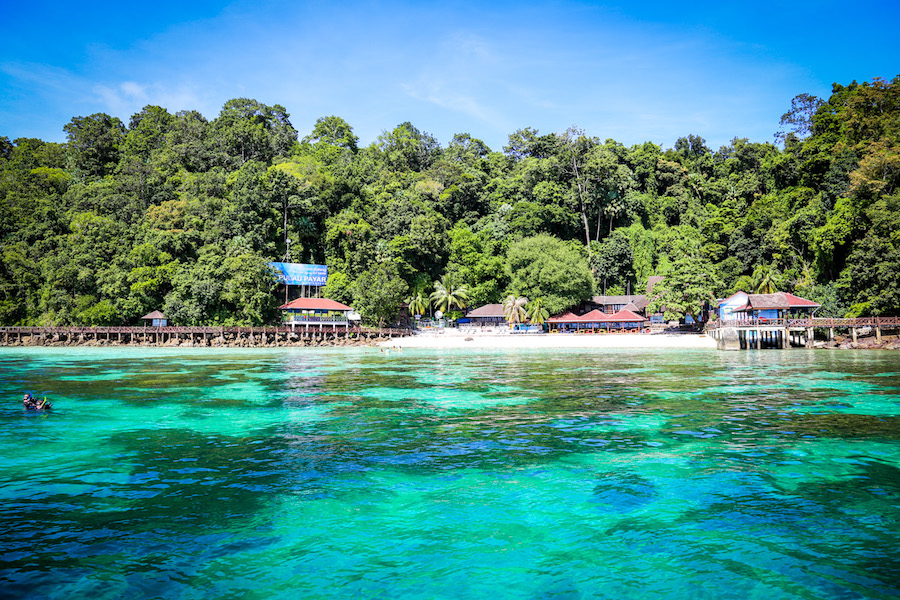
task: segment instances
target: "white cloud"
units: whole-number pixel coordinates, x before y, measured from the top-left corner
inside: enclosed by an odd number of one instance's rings
[[[195,110],[209,109],[195,86],[189,85],[180,85],[170,86],[156,82],[152,83],[140,83],[133,81],[126,81],[116,84],[97,84],[92,88],[98,102],[105,107],[104,111],[119,117],[125,121],[144,107],[148,105],[158,105],[173,113],[183,110]],[[203,113],[211,118],[214,114]]]

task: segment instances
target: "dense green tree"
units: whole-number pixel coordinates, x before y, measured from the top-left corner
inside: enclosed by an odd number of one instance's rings
[[[171,130],[177,118],[161,107],[148,105],[131,117],[128,130],[121,147],[122,152],[127,156],[139,158],[145,160],[149,160],[152,153],[162,148],[166,142],[166,136]]]
[[[166,144],[160,149],[155,162],[155,168],[161,170],[167,175],[172,175],[180,167],[193,172],[203,171],[207,169],[216,154],[210,133],[208,120],[196,111],[182,111],[175,114],[175,120],[170,125],[166,136]]]
[[[67,150],[69,167],[78,178],[102,177],[113,172],[119,160],[120,148],[125,138],[125,128],[121,120],[103,113],[98,113],[85,117],[75,117],[63,128],[67,135]]]
[[[353,282],[347,274],[339,271],[330,270],[328,276],[326,285],[323,289],[323,293],[324,297],[349,305],[353,304]]]
[[[216,120],[211,123],[210,128],[211,139],[218,151],[222,153],[225,162],[239,167],[248,161],[253,160],[268,163],[276,156],[287,154],[297,141],[297,132],[291,124],[287,111],[279,105],[268,106],[252,99],[240,98],[227,101]]]
[[[689,263],[701,266],[716,297],[735,290],[785,289],[816,299],[832,314],[899,314],[896,220],[900,172],[900,78],[834,86],[828,99],[798,95],[782,125],[783,148],[738,137],[713,152],[699,135],[682,136],[668,150],[650,142],[627,148],[610,139],[603,143],[576,128],[546,135],[527,127],[512,134],[502,152],[494,152],[470,133],[456,133],[445,149],[432,136],[405,122],[362,149],[351,127],[338,116],[320,117],[300,144],[285,108],[244,98],[229,100],[211,123],[194,110],[172,114],[159,106],[146,106],[125,125],[104,113],[74,118],[66,127],[68,144],[0,137],[0,308],[1,324],[133,324],[144,313],[162,306],[183,323],[267,322],[272,320],[267,263],[290,254],[293,260],[328,264],[331,275],[326,292],[343,303],[368,302],[360,290],[382,293],[371,282],[390,281],[388,288],[420,287],[446,275],[468,290],[468,304],[498,303],[510,292],[544,300],[551,313],[571,308],[590,296],[592,284],[608,293],[642,289],[651,275],[673,275]],[[366,312],[371,323],[386,319],[405,292]],[[753,279],[768,268],[781,276],[762,288]]]
[[[854,316],[867,315],[900,315],[900,192],[875,202],[867,211],[866,215],[871,225],[863,239],[857,242],[838,281],[838,285],[850,304],[849,313]]]
[[[630,240],[624,229],[618,229],[601,243],[594,242],[594,252],[590,259],[590,265],[593,272],[597,286],[604,294],[625,293],[629,287],[634,290],[636,282],[633,265],[633,260]]]
[[[354,308],[359,312],[364,323],[381,327],[386,324],[395,322],[399,314],[400,304],[408,292],[409,286],[400,276],[396,265],[392,261],[376,263],[360,275],[354,283]]]
[[[481,238],[464,225],[458,225],[449,232],[450,242],[450,254],[446,270],[447,274],[467,287],[469,293],[470,305],[475,306],[499,302],[502,290],[506,286],[507,280],[505,276],[504,259],[494,254],[490,245],[485,243]]]
[[[663,280],[655,285],[647,310],[652,313],[662,312],[666,320],[678,320],[689,316],[699,323],[705,303],[714,301],[714,291],[715,271],[710,264],[696,258],[683,258],[676,261]]]
[[[544,298],[547,310],[552,314],[557,314],[590,298],[594,290],[594,282],[582,249],[577,246],[547,235],[540,235],[525,239],[512,245],[507,254],[507,271],[510,277],[509,288],[527,297]]]
[[[346,150],[352,153],[356,153],[358,149],[358,138],[353,132],[352,127],[341,118],[336,116],[319,117],[310,135],[305,137],[303,142],[313,144],[325,144]]]
[[[435,138],[429,134],[419,130],[409,122],[404,122],[389,132],[384,132],[379,136],[377,148],[381,151],[383,159],[390,168],[397,171],[408,170],[417,172],[426,170],[434,161],[440,153],[440,146]]]
[[[605,145],[591,148],[586,167],[594,199],[596,215],[595,241],[600,241],[602,231],[608,235],[612,233],[614,222],[625,214],[628,205],[627,201],[629,193],[636,184],[631,169],[621,161],[620,157],[616,151],[617,146],[609,139]]]

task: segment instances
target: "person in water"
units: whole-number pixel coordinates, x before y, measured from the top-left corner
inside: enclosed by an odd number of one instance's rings
[[[46,397],[39,401],[36,400],[30,393],[26,393],[23,397],[23,405],[25,409],[32,410],[42,410],[51,408],[51,404],[48,402]]]

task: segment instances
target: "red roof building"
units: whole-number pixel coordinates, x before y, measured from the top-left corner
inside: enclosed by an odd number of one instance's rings
[[[293,328],[298,325],[305,326],[308,330],[311,325],[320,329],[330,325],[333,330],[337,327],[348,327],[349,319],[352,308],[336,301],[325,298],[299,298],[279,307],[283,314],[283,322]]]
[[[280,310],[297,310],[352,311],[352,308],[336,301],[325,298],[299,298],[279,307]]]
[[[570,311],[567,311],[566,313],[548,318],[546,321],[548,323],[575,323],[580,322],[580,316],[576,315]]]
[[[646,319],[631,311],[623,309],[613,314],[606,314],[596,309],[583,315],[576,315],[570,312],[546,319],[551,330],[587,330],[592,331],[602,329],[623,328],[640,328]]]
[[[595,309],[579,317],[579,319],[586,322],[589,321],[601,321],[605,320],[608,316],[607,314],[597,309]]]
[[[607,321],[621,323],[636,323],[641,324],[647,319],[627,309],[622,309],[607,317]]]

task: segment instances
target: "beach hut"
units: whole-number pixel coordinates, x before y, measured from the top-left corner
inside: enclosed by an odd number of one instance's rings
[[[332,329],[348,326],[352,308],[336,301],[325,298],[299,298],[279,307],[282,312],[284,323],[293,329],[298,325],[304,326],[307,330],[311,325],[321,330],[328,325]]]
[[[166,316],[160,311],[156,310],[142,317],[142,320],[149,321],[150,326],[155,327],[164,327],[168,326],[168,320]]]
[[[599,330],[607,319],[608,315],[599,310],[596,309],[578,317],[578,328],[582,330],[588,330],[592,331]]]
[[[632,311],[623,308],[613,314],[606,317],[605,322],[608,328],[616,327],[623,330],[630,329],[641,329],[647,320],[640,315]]]
[[[594,329],[599,328],[605,314],[598,310],[594,310],[584,315],[577,315],[571,311],[551,317],[546,322],[551,332],[578,332],[587,329]]]
[[[771,319],[797,317],[808,317],[822,305],[786,292],[777,292],[769,294],[747,294],[747,300],[745,304],[732,310],[732,314],[740,318]]]
[[[468,312],[463,319],[459,319],[459,323],[470,323],[476,325],[498,325],[506,323],[506,318],[503,306],[502,304],[488,304],[479,307]]]

